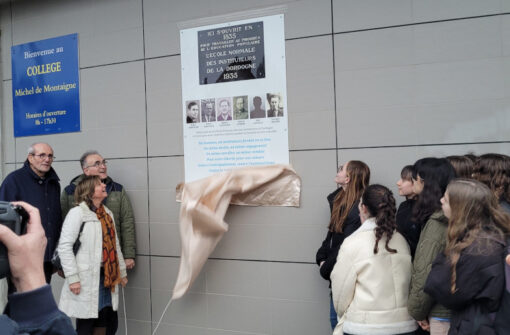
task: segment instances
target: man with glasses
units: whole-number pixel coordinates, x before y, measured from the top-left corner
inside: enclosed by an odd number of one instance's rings
[[[52,147],[46,143],[33,143],[28,150],[28,155],[23,167],[10,173],[4,180],[0,188],[0,200],[5,201],[24,201],[39,209],[41,220],[47,239],[47,244],[44,256],[44,270],[46,282],[50,283],[51,277],[54,271],[51,262],[51,258],[59,240],[62,224],[62,216],[59,198],[60,194],[60,188],[59,179],[52,166],[54,158]]]
[[[113,214],[118,238],[125,261],[127,269],[133,269],[135,265],[136,248],[135,227],[133,210],[130,201],[124,188],[121,184],[115,182],[107,175],[107,161],[96,151],[87,151],[80,157],[80,163],[83,173],[72,180],[68,186],[64,188],[60,199],[62,208],[62,214],[64,218],[71,208],[75,206],[74,199],[74,192],[77,185],[85,176],[92,175],[98,175],[106,185],[106,190],[108,194],[107,198],[103,201],[105,206],[111,210]],[[117,313],[113,312],[114,316],[111,324],[107,325],[107,334],[115,334],[118,322]]]

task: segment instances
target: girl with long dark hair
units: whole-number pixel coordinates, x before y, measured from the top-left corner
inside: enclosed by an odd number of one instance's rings
[[[425,331],[430,329],[431,335],[447,334],[449,325],[450,311],[439,304],[427,294],[423,290],[432,263],[438,254],[444,250],[446,243],[446,233],[448,221],[442,210],[440,201],[449,182],[455,178],[455,172],[451,164],[444,158],[424,158],[417,161],[413,167],[413,188],[418,197],[413,209],[413,220],[421,225],[422,229],[414,257],[410,291],[409,295],[408,308],[410,314],[420,325]]]
[[[452,310],[452,314],[449,335],[471,334],[495,335],[493,317],[488,315],[498,309],[505,283],[504,261],[506,237],[510,231],[510,218],[500,207],[496,198],[487,186],[474,180],[459,179],[450,183],[444,196],[441,200],[444,213],[449,219],[446,250],[438,256],[433,265],[424,290],[436,300]]]
[[[358,204],[364,189],[368,186],[370,178],[370,169],[364,162],[353,160],[339,167],[335,180],[336,184],[339,186],[337,190],[328,195],[327,199],[330,205],[331,216],[326,237],[316,255],[316,261],[319,266],[320,274],[324,279],[329,281],[331,272],[336,262],[339,249],[345,238],[354,232],[361,224],[359,216]],[[330,306],[330,320],[332,328],[336,326],[337,320],[337,316],[331,301]]]
[[[474,167],[473,178],[483,183],[489,187],[498,200],[502,208],[508,213],[510,213],[510,158],[505,155],[492,153],[480,155]]]
[[[400,204],[397,211],[396,218],[397,229],[404,237],[408,243],[412,257],[414,258],[416,247],[418,243],[421,230],[421,225],[417,224],[412,218],[412,210],[416,201],[416,194],[414,193],[412,175],[413,169],[413,165],[406,165],[401,172],[401,177],[397,183],[399,195],[405,197],[405,201]]]
[[[412,264],[409,248],[406,241],[402,235],[396,231],[395,212],[396,214],[395,200],[390,190],[383,185],[371,185],[364,192],[359,206],[360,218],[363,223],[354,233],[345,240],[338,255],[338,259],[331,276],[332,290],[334,305],[340,319],[339,323],[335,329],[334,334],[376,334],[383,335],[406,334],[413,334],[417,327],[416,323],[408,313],[407,308],[407,302]]]

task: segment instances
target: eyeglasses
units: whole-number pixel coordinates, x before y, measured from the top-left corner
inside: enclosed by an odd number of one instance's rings
[[[92,165],[88,165],[87,168],[93,167],[98,168],[101,166],[102,166],[106,167],[107,165],[107,161],[105,160],[101,161],[97,161],[93,164]]]
[[[35,157],[36,157],[41,160],[45,160],[47,157],[49,160],[53,160],[57,158],[52,154],[49,154],[43,153],[41,154],[30,154]]]

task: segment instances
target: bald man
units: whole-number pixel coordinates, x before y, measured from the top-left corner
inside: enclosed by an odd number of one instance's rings
[[[28,149],[28,155],[23,167],[10,173],[4,180],[0,188],[0,200],[5,201],[24,201],[39,209],[42,225],[45,231],[47,241],[47,245],[44,256],[44,269],[46,282],[50,283],[53,267],[51,263],[51,258],[59,240],[62,224],[62,217],[60,203],[60,188],[59,179],[52,166],[53,160],[55,159],[52,147],[46,143],[34,143]]]

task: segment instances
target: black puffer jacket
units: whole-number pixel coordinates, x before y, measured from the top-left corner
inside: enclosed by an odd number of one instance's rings
[[[451,269],[449,261],[443,253],[439,254],[433,264],[425,286],[425,292],[429,294],[437,301],[452,311],[449,335],[495,335],[492,313],[498,310],[505,283],[504,264],[505,247],[504,242],[486,233],[482,232],[478,238],[466,249],[462,251],[456,267],[456,292],[451,294]]]
[[[330,281],[330,275],[336,262],[337,256],[341,245],[346,238],[359,228],[361,224],[359,216],[358,201],[351,208],[344,224],[342,233],[336,233],[328,231],[327,235],[321,246],[318,250],[316,256],[316,261],[319,266],[322,261],[325,263],[320,268],[320,273],[323,278]],[[335,197],[342,189],[340,188],[328,195],[327,199],[330,205],[330,210],[332,210]]]

